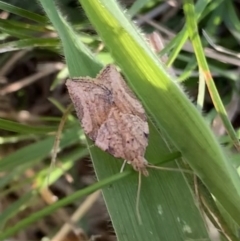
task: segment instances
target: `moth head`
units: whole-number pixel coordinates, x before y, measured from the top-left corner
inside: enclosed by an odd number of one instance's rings
[[[143,157],[141,156],[139,156],[132,161],[134,162],[131,162],[132,165],[135,171],[139,172],[145,176],[148,176],[149,174],[147,168],[148,164],[147,160]]]

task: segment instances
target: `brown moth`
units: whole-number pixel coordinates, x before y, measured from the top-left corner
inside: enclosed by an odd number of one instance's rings
[[[93,140],[96,146],[117,158],[122,158],[132,165],[135,170],[147,176],[148,174],[147,168],[148,164],[144,157],[146,148],[148,144],[148,139],[149,129],[145,112],[143,106],[126,84],[120,73],[119,73],[114,65],[107,65],[98,75],[96,78],[82,77],[78,78],[68,79],[66,83],[67,88],[77,114],[86,135]]]

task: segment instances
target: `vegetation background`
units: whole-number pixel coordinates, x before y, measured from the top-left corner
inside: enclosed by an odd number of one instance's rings
[[[239,17],[240,1],[228,0],[168,1],[152,0],[118,1],[124,11],[118,9],[116,2],[112,0],[74,1],[26,1],[9,1],[0,1],[0,64],[0,140],[1,146],[0,177],[0,240],[73,240],[239,240],[240,211],[239,198],[239,181],[235,171],[239,166],[240,160],[238,139],[240,122],[239,107],[239,54],[240,26]],[[198,176],[158,170],[150,170],[150,177],[143,179],[139,208],[143,224],[139,224],[136,213],[136,202],[138,175],[128,167],[123,173],[119,173],[122,162],[113,158],[94,147],[85,137],[73,112],[69,115],[70,100],[64,84],[68,76],[96,76],[102,66],[112,62],[117,63],[122,69],[129,84],[142,101],[149,115],[150,133],[150,141],[146,156],[149,161],[167,167],[193,170]],[[145,74],[149,72],[148,66],[142,66],[145,60],[144,55],[148,47],[138,47],[140,36],[131,25],[131,21],[136,24],[147,43],[158,55],[157,62],[164,62],[160,79],[144,81]],[[186,98],[174,91],[161,94],[156,83],[166,84],[169,79],[180,83],[196,108],[186,99],[185,109],[181,104]],[[53,146],[63,114],[65,112],[66,123],[62,131],[56,166],[49,171]],[[206,125],[210,126],[219,144],[215,149],[215,142],[204,142],[201,138],[206,134],[212,140],[200,117],[193,111],[197,108],[203,114]],[[116,25],[113,18],[107,14],[108,9],[117,18]],[[222,148],[227,158],[218,158]],[[98,2],[108,7],[98,9]],[[210,78],[207,71],[211,72],[214,82]],[[127,39],[132,34],[134,41]],[[103,187],[104,199],[100,194]],[[124,19],[123,11],[129,20]],[[180,102],[174,102],[178,97]],[[89,154],[93,160],[93,167]]]

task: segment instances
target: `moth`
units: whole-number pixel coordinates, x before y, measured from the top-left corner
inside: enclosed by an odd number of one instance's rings
[[[139,182],[137,194],[136,211],[139,222],[141,224],[141,218],[139,210],[139,204],[141,181],[141,174],[148,176],[147,167],[164,170],[173,171],[182,171],[191,173],[193,172],[166,167],[159,167],[148,163],[144,156],[148,142],[149,128],[145,111],[141,103],[127,85],[123,78],[114,65],[108,65],[100,71],[96,78],[83,77],[68,79],[66,83],[67,88],[79,120],[85,133],[95,144],[98,147],[104,151],[109,153],[115,157],[124,159],[127,163],[132,165],[133,169],[139,172]]]
[[[108,65],[100,71],[96,78],[84,77],[69,79],[67,80],[66,85],[71,99],[85,134],[95,143],[95,145],[104,151],[109,153],[115,157],[124,159],[127,163],[131,164],[136,171],[146,176],[148,175],[147,167],[148,163],[144,157],[148,142],[149,128],[145,111],[141,103],[126,84],[123,78],[114,65]]]

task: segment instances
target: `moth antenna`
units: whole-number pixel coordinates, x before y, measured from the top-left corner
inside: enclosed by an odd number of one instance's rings
[[[140,200],[141,184],[142,175],[140,174],[142,174],[139,170],[138,183],[137,195],[136,200],[136,213],[139,224],[142,225],[142,221],[139,208]]]
[[[124,161],[121,167],[120,172],[121,173],[122,173],[126,165],[127,161],[128,160],[124,160]]]
[[[156,166],[151,164],[147,164],[147,167],[154,169],[164,170],[169,171],[182,172],[186,173],[193,174],[193,171],[184,169],[179,169],[167,167]]]
[[[57,131],[56,136],[53,147],[52,152],[51,162],[49,170],[47,176],[47,186],[49,186],[50,176],[51,173],[54,167],[56,162],[57,154],[61,138],[61,134],[67,118],[69,113],[72,111],[72,104],[67,107],[67,108],[64,112]]]

